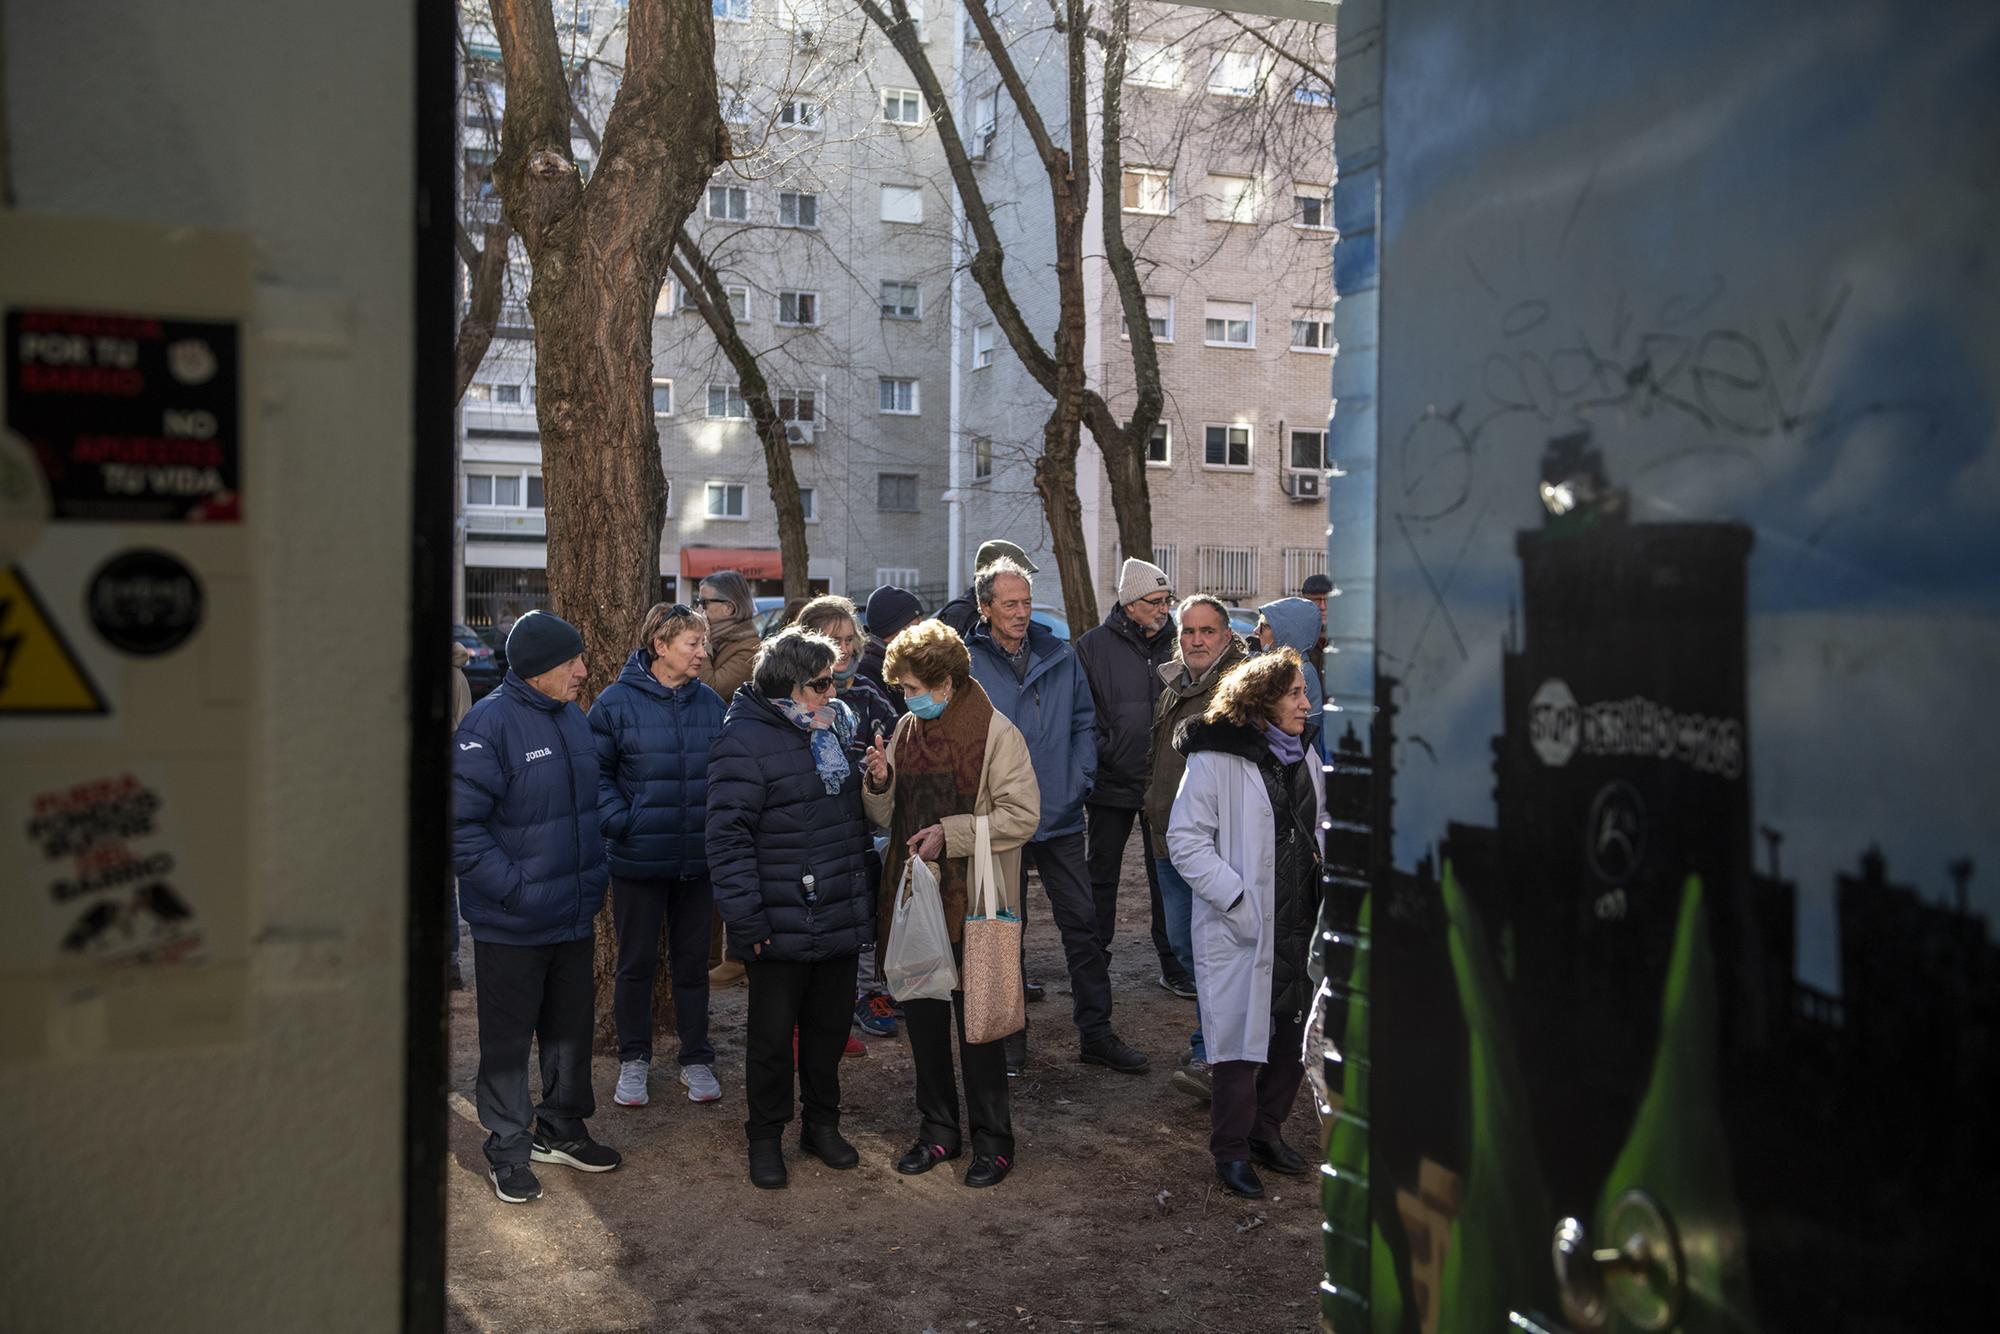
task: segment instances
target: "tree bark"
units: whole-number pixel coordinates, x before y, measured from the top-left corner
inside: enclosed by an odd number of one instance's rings
[[[585,706],[613,679],[657,593],[666,483],[651,406],[652,318],[673,240],[723,158],[725,144],[715,82],[712,6],[705,0],[630,0],[625,73],[604,128],[596,172],[586,187],[570,153],[572,106],[548,0],[494,0],[492,10],[508,91],[494,182],[533,268],[529,304],[535,327],[538,413],[548,523],[548,579],[553,610],[575,624],[584,638],[589,673],[580,701]],[[598,916],[597,976],[600,1037],[609,1031],[612,931],[608,909]]]
[[[669,259],[674,275],[695,302],[710,331],[735,370],[765,458],[768,488],[777,515],[785,600],[809,598],[808,568],[809,558],[805,518],[785,420],[781,418],[758,359],[737,328],[723,283],[684,228],[678,235],[676,251]]]

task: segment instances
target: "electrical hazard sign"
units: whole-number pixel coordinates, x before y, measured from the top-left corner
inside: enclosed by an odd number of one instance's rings
[[[97,715],[109,712],[104,695],[93,681],[18,567],[0,568],[0,715]]]

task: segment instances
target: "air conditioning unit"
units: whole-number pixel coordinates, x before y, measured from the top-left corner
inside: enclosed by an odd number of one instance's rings
[[[786,423],[787,441],[794,446],[809,446],[815,441],[816,423],[810,421]]]
[[[1294,472],[1288,476],[1288,493],[1293,500],[1300,501],[1321,499],[1323,478],[1316,472]]]
[[[968,147],[968,155],[971,161],[982,162],[988,160],[995,138],[995,126],[989,125],[975,133]]]

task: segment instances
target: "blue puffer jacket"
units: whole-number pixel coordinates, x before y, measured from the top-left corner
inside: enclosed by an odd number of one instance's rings
[[[598,763],[589,724],[576,706],[545,697],[510,671],[500,686],[471,708],[456,732],[453,809],[453,853],[461,910],[478,942],[525,946],[555,944],[591,937],[593,919],[604,899],[609,876],[598,816]]]
[[[1027,742],[1041,794],[1041,817],[1035,841],[1082,831],[1084,825],[1083,804],[1094,786],[1098,760],[1094,702],[1074,648],[1038,623],[1030,622],[1027,643],[1030,661],[1023,679],[1018,680],[1004,653],[992,639],[989,625],[982,619],[968,637],[972,673],[994,705],[1022,733]]]
[[[616,681],[597,698],[588,716],[599,764],[599,812],[612,875],[641,880],[659,880],[705,874],[704,827],[709,749],[722,724],[725,708],[719,694],[695,678],[670,691],[651,674],[652,653],[643,647],[632,652]]]
[[[854,953],[874,939],[874,887],[869,868],[873,849],[862,810],[859,767],[852,765],[839,793],[828,793],[815,767],[806,732],[787,719],[751,684],[737,690],[709,755],[706,848],[716,903],[726,923],[731,956],[812,962]],[[807,902],[801,877],[814,875],[814,901]],[[760,957],[752,947],[769,940]]]

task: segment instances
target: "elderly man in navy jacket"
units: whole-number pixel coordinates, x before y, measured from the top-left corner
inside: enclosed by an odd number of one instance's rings
[[[1096,716],[1090,688],[1071,646],[1034,621],[1030,572],[1005,556],[984,567],[975,578],[973,593],[981,619],[968,638],[972,675],[986,691],[994,707],[1020,730],[1027,742],[1041,794],[1041,817],[1035,837],[1023,847],[1023,875],[1031,863],[1041,878],[1062,942],[1072,988],[1074,1020],[1080,1035],[1079,1060],[1125,1073],[1142,1073],[1148,1058],[1113,1032],[1108,957],[1098,938],[1096,909],[1086,867],[1084,806],[1099,766]],[[1008,1072],[1018,1074],[1025,1059],[1025,1033],[1007,1039]]]
[[[474,940],[480,1055],[476,1094],[492,1188],[504,1203],[526,1203],[542,1193],[529,1160],[599,1173],[619,1166],[620,1154],[590,1138],[585,1122],[595,1109],[590,1063],[594,1022],[593,919],[604,900],[609,873],[599,825],[598,760],[588,722],[572,701],[585,676],[583,641],[574,627],[551,613],[536,611],[520,618],[507,637],[509,671],[503,683],[468,712],[456,734],[452,853],[464,912]],[[531,1037],[539,1040],[543,1101],[532,1107],[527,1068]]]

